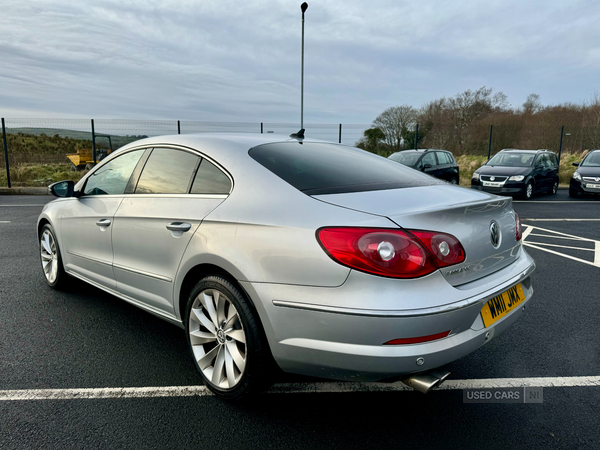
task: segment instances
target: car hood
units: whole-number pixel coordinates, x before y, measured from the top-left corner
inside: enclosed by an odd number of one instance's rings
[[[485,165],[475,171],[481,175],[507,176],[520,175],[526,175],[530,173],[532,168],[530,167],[523,167],[501,166],[491,166]]]
[[[501,197],[466,188],[445,184],[441,185],[338,194],[317,195],[312,198],[338,206],[386,217],[402,228],[443,232],[453,235],[460,241],[466,251],[466,259],[463,263],[442,269],[442,274],[451,285],[456,286],[476,280],[503,268],[515,261],[519,254],[520,244],[516,242],[516,226],[511,197]],[[498,248],[492,247],[490,227],[493,220],[500,225],[502,238]]]
[[[577,171],[581,176],[590,177],[600,177],[600,167],[578,167]]]

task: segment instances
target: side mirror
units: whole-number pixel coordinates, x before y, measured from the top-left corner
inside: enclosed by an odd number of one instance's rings
[[[575,162],[571,165],[578,167],[580,163],[576,162]]]
[[[425,165],[424,163],[422,170],[424,170],[432,168],[432,165],[427,163]]]
[[[48,188],[49,192],[53,195],[60,198],[67,197],[74,197],[74,182],[70,180],[61,181],[51,184]]]

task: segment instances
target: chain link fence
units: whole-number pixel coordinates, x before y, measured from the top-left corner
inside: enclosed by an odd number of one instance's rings
[[[8,118],[3,120],[3,127],[5,156],[0,159],[0,186],[7,186],[11,183],[16,186],[40,186],[59,179],[78,179],[93,160],[92,154],[95,146],[97,154],[116,149],[131,142],[147,137],[163,135],[214,132],[255,133],[272,133],[287,136],[298,131],[298,123],[250,122],[217,122],[165,120],[79,119],[22,119]],[[464,155],[489,156],[505,148],[537,149],[546,148],[557,153],[579,153],[586,149],[600,148],[600,128],[588,126],[527,126],[523,124],[484,125],[478,124],[463,128],[447,125],[437,125],[419,127],[417,144],[418,148],[440,148],[452,151],[457,156]],[[414,147],[415,129],[407,130],[405,139],[399,144],[392,145],[384,141],[368,142],[363,133],[372,126],[368,124],[305,124],[306,136],[349,145],[356,145],[384,156],[400,149]]]

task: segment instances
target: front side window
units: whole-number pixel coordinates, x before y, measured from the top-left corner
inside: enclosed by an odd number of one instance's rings
[[[200,158],[197,156],[182,150],[163,148],[154,148],[143,169],[135,190],[135,194],[187,194],[192,175],[195,170]]]
[[[433,166],[437,165],[436,159],[435,157],[435,153],[431,152],[432,153],[426,153],[423,157],[421,161],[421,165],[423,168],[426,164],[430,164],[433,168]]]
[[[117,157],[99,168],[90,175],[87,180],[84,189],[84,195],[120,195],[124,193],[132,173],[145,150],[141,149],[126,153]]]
[[[197,172],[191,190],[191,194],[229,194],[231,187],[231,182],[228,176],[208,160],[203,159]]]

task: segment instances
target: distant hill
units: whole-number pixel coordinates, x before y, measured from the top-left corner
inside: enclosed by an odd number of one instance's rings
[[[87,146],[91,145],[92,137],[92,133],[89,131],[83,131],[52,128],[45,128],[21,127],[19,128],[7,128],[7,134],[21,134],[33,136],[45,136],[52,137],[57,136],[61,138],[68,138],[78,140],[87,141],[91,142]],[[110,136],[112,143],[113,151],[131,142],[148,137],[145,135],[134,136],[126,135],[125,136],[112,134],[110,135],[96,133],[96,146],[109,147],[108,139],[104,136]]]

